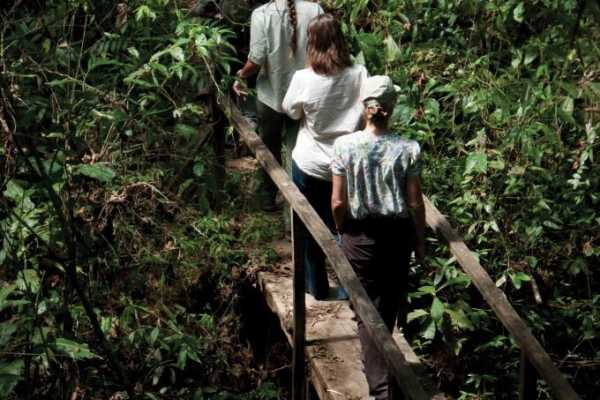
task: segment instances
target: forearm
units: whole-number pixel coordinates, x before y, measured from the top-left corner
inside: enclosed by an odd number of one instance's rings
[[[331,207],[335,225],[338,232],[341,232],[348,210],[348,199],[346,191],[346,178],[342,175],[337,175],[334,173],[332,177],[332,184]]]
[[[244,66],[239,70],[237,74],[239,78],[244,79],[246,79],[254,75],[259,71],[261,67],[260,65],[255,63],[248,59]]]
[[[341,232],[346,216],[347,210],[347,204],[344,202],[339,202],[333,201],[331,206],[335,225],[338,232]]]
[[[423,246],[425,242],[425,209],[424,205],[421,201],[419,204],[413,204],[410,208],[410,212],[414,222],[416,237],[416,242],[417,246]]]

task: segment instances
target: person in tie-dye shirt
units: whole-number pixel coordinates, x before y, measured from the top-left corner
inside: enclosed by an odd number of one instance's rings
[[[339,138],[335,141],[331,166],[333,186],[331,204],[336,228],[341,234],[342,248],[370,297],[389,329],[393,328],[400,307],[403,311],[400,320],[401,326],[406,323],[405,305],[407,296],[407,284],[410,255],[414,249],[417,262],[422,262],[425,252],[424,235],[425,215],[420,179],[420,148],[418,142],[403,138],[388,129],[389,120],[394,108],[397,95],[391,79],[385,76],[376,76],[367,79],[361,93],[364,108],[365,129]],[[363,323],[359,320],[358,325],[363,354],[363,360],[371,398],[379,400],[388,399],[388,375],[386,365],[383,358],[370,338]]]

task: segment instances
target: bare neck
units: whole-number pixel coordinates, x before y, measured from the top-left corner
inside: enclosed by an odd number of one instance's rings
[[[381,126],[376,125],[368,121],[364,130],[366,132],[375,136],[381,136],[388,133],[389,131],[388,132],[387,122],[385,125]]]

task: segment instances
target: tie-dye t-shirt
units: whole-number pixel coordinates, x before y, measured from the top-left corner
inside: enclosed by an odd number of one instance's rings
[[[415,141],[406,139],[392,133],[377,136],[363,131],[360,131],[340,137],[335,142],[331,167],[332,175],[346,176],[349,208],[350,215],[357,220],[372,216],[409,217],[408,210],[405,198],[407,177],[420,175],[421,170],[420,159],[420,145]]]

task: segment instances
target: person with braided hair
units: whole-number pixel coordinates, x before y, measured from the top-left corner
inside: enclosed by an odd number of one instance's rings
[[[400,137],[388,128],[397,97],[395,87],[388,76],[375,76],[368,79],[361,91],[361,98],[365,107],[364,116],[366,126],[363,130],[338,138],[334,145],[331,167],[333,178],[333,189],[331,195],[331,208],[337,229],[341,234],[342,249],[388,328],[392,330],[398,316],[401,327],[406,324],[407,285],[410,255],[414,251],[418,263],[422,265],[425,254],[424,229],[425,225],[425,212],[420,180],[420,148],[418,142]],[[358,320],[358,332],[362,347],[363,363],[369,387],[370,399],[388,400],[388,372],[383,357],[368,334],[363,322]]]
[[[293,76],[296,71],[306,66],[307,29],[310,21],[315,17],[323,13],[322,8],[314,2],[302,0],[273,0],[257,8],[252,12],[250,27],[250,47],[247,62],[237,73],[237,79],[232,89],[239,96],[244,97],[248,94],[243,81],[258,73],[256,84],[257,100],[258,131],[266,145],[280,163],[281,162],[282,134],[285,129],[285,143],[289,153],[296,142],[298,124],[288,118],[282,110],[282,102]],[[257,194],[263,209],[268,211],[276,209],[275,198],[277,189],[263,169],[259,173]]]

